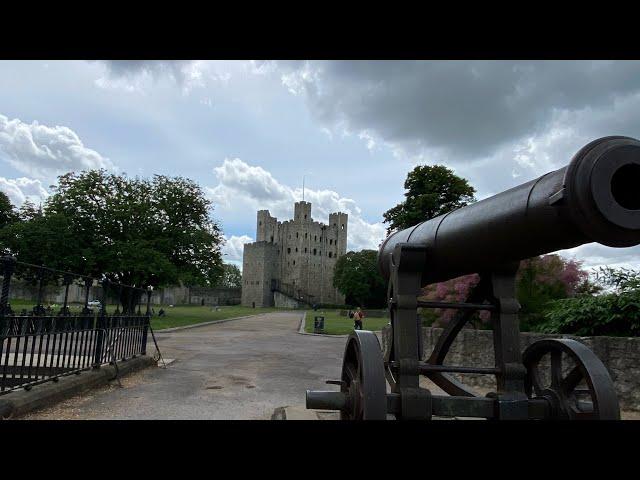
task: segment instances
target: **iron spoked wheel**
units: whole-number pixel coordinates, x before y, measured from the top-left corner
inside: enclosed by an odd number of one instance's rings
[[[386,386],[384,372],[384,365],[380,345],[377,337],[373,332],[360,330],[354,332],[349,336],[345,350],[343,361],[341,391],[347,396],[346,408],[341,410],[341,420],[386,420]]]
[[[525,386],[528,397],[544,397],[550,402],[552,419],[580,420],[620,420],[619,405],[613,382],[605,366],[591,350],[581,343],[570,339],[547,339],[534,342],[523,352],[523,363],[527,370]]]

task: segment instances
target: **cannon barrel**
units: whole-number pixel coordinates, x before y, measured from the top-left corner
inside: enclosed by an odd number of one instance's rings
[[[397,243],[426,244],[427,260],[422,269],[422,285],[446,280],[466,274],[488,271],[499,265],[592,242],[614,247],[628,247],[640,243],[640,141],[629,137],[612,136],[598,139],[588,144],[578,151],[567,166],[493,196],[390,235],[381,246],[378,255],[378,266],[385,279],[389,279],[390,269],[389,259]]]

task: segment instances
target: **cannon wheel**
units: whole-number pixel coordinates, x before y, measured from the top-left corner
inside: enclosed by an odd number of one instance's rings
[[[551,404],[551,418],[556,419],[585,420],[620,420],[619,405],[613,382],[605,366],[593,352],[583,344],[571,339],[547,339],[534,342],[523,352],[523,363],[527,370],[525,389],[529,397],[545,397]],[[541,374],[544,368],[540,362],[548,353],[550,357],[550,367],[545,368],[549,372],[550,384],[546,386]],[[564,376],[562,367],[563,353],[576,365]],[[586,384],[586,388],[577,388],[581,385]]]
[[[348,339],[343,360],[341,391],[347,395],[346,408],[341,411],[341,420],[385,420],[387,411],[386,398],[386,388],[383,358],[378,338],[373,332],[360,330],[352,333]]]

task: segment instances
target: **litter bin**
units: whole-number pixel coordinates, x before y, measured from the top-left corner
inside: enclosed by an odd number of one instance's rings
[[[314,333],[324,333],[324,316],[315,316],[314,319]]]

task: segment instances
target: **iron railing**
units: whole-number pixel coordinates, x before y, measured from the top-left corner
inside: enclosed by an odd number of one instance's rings
[[[109,281],[106,277],[98,281],[102,288],[100,306],[95,312],[89,305],[89,294],[97,279],[90,277],[17,261],[12,256],[0,257],[0,275],[3,279],[0,297],[0,395],[21,388],[29,389],[34,385],[50,381],[57,381],[61,376],[75,374],[107,364],[115,364],[145,354],[151,314],[150,306],[151,288],[142,288]],[[11,282],[14,277],[27,278],[37,289],[37,297],[31,311],[24,309],[17,315],[10,304]],[[46,284],[55,280],[65,287],[64,300],[58,312],[44,306],[44,292]],[[84,305],[80,311],[73,313],[68,302],[70,284],[79,281],[84,282]],[[117,293],[117,303],[112,311],[108,312],[107,303],[110,293]],[[141,313],[141,302],[146,296],[146,313]]]

